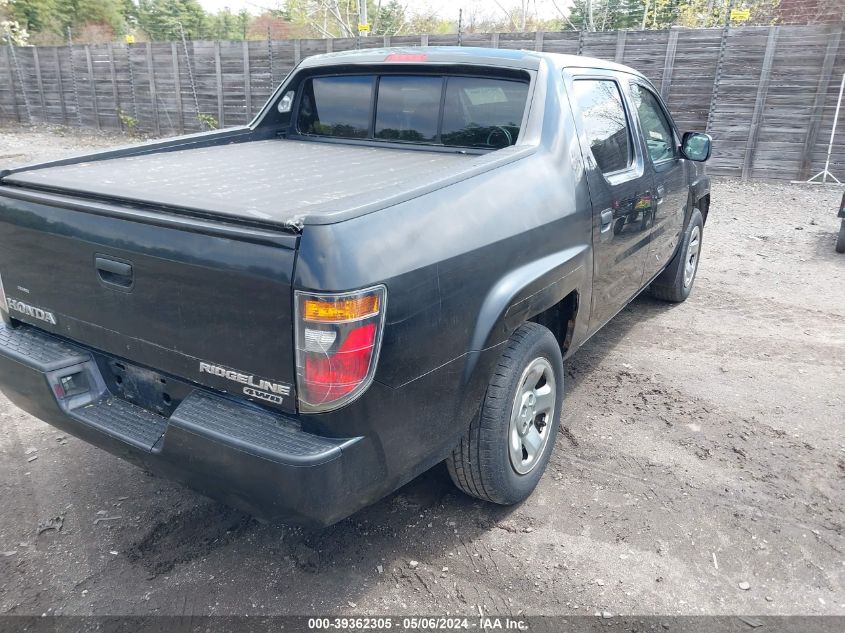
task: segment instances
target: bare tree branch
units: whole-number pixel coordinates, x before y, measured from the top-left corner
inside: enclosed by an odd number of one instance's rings
[[[506,15],[514,30],[519,29],[519,26],[513,18],[512,14],[501,5],[497,0],[493,0],[494,4]]]
[[[560,15],[569,25],[574,30],[581,30],[573,24],[568,15],[563,12],[560,8],[555,0],[551,0],[552,4],[557,11]]]

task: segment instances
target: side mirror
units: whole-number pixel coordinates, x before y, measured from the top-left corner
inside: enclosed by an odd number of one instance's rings
[[[708,160],[711,154],[712,146],[712,139],[707,133],[687,132],[683,136],[681,150],[685,158],[689,160],[702,162]]]

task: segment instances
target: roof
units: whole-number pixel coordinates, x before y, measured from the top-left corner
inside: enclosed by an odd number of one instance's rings
[[[457,64],[501,66],[531,70],[538,69],[542,60],[546,59],[556,67],[589,67],[641,74],[632,68],[598,58],[523,50],[475,47],[434,46],[430,47],[401,47],[366,49],[360,49],[317,55],[305,58],[299,68],[307,68],[329,66],[341,64],[365,64],[386,63],[388,56],[406,56],[389,62],[395,64],[423,65],[428,64]]]

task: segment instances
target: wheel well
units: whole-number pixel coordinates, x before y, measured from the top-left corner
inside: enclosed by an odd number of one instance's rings
[[[696,205],[702,215],[703,222],[706,224],[710,203],[710,194],[708,193],[702,197],[698,200]]]
[[[565,355],[571,344],[575,326],[576,317],[579,305],[578,291],[572,291],[558,303],[529,319],[531,321],[548,328],[556,338],[561,348],[561,352]]]

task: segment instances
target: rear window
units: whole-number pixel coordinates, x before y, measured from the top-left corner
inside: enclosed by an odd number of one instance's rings
[[[443,145],[477,147],[503,147],[514,144],[519,133],[527,96],[528,85],[522,82],[481,78],[461,77],[450,77],[446,89],[443,123],[441,132]]]
[[[487,149],[497,149],[513,145],[518,138],[527,100],[528,82],[496,78],[428,75],[364,75],[354,76],[315,77],[305,83],[296,124],[300,134],[345,138],[352,138]]]
[[[442,77],[411,76],[383,76],[379,81],[376,111],[375,138],[394,141],[425,143],[437,142],[441,95],[443,83]]]
[[[302,133],[345,138],[367,138],[369,131],[371,105],[374,83],[374,77],[369,76],[316,77],[309,81],[300,103],[298,124]]]

